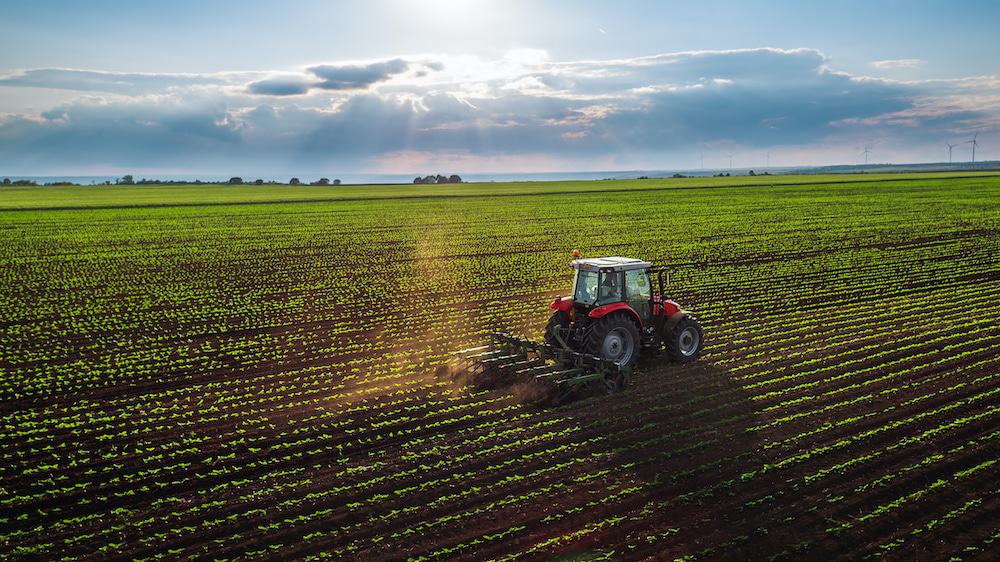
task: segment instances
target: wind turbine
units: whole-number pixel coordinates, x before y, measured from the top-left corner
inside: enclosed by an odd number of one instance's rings
[[[704,157],[702,153],[700,156],[700,161],[701,169],[704,170]]]
[[[869,145],[865,145],[863,152],[863,154],[865,158],[865,165],[868,165],[868,157],[871,151],[871,146]]]
[[[949,151],[949,163],[952,163],[952,152],[954,147],[958,146],[958,143],[954,144],[946,143],[948,147]]]
[[[977,139],[978,135],[978,131],[976,134],[975,132],[973,139],[969,141],[966,141],[967,144],[971,144],[972,146],[972,162],[974,165],[975,161],[975,151],[978,144]]]
[[[735,156],[731,153],[728,154],[730,163],[729,166],[729,171],[731,172],[733,168],[733,156]]]

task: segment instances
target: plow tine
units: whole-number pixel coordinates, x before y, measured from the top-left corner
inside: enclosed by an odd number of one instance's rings
[[[489,365],[501,365],[511,362],[508,360],[515,359],[523,359],[524,355],[513,354],[515,355],[505,355],[481,360],[481,363]]]
[[[533,377],[548,372],[554,372],[559,370],[559,365],[545,364],[538,366],[529,368],[518,371],[518,375]]]
[[[502,355],[505,351],[497,350],[489,350],[491,351],[486,351],[472,354],[464,356],[464,359],[481,361],[490,359],[490,358]]]
[[[535,380],[554,380],[561,381],[567,378],[582,374],[584,373],[583,369],[569,369],[567,370],[556,370],[546,373],[535,375]]]
[[[508,371],[514,376],[519,377],[523,377],[523,374],[526,370],[539,367],[544,366],[544,361],[537,359],[529,359],[527,360],[518,362],[507,365]]]

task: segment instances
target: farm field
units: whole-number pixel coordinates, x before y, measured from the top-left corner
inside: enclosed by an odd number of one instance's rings
[[[324,559],[500,560],[571,559],[787,560],[814,559],[996,560],[1000,553],[1000,177],[987,173],[788,177],[375,187],[132,187],[0,188],[0,558],[29,560]],[[468,387],[446,367],[451,351],[481,343],[496,328],[538,337],[554,296],[569,291],[572,248],[590,257],[622,254],[671,266],[671,295],[697,314],[706,330],[706,352],[697,364],[645,364],[625,392],[544,409],[522,399],[515,390]]]

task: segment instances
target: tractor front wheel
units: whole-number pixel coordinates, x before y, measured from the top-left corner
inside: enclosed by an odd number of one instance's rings
[[[587,338],[584,351],[589,354],[597,356],[603,359],[616,362],[623,366],[631,366],[635,364],[639,355],[639,348],[640,334],[635,322],[621,314],[614,314],[600,318],[594,323]]]
[[[677,322],[665,337],[666,350],[671,359],[683,362],[694,361],[699,355],[703,345],[703,331],[698,321],[692,316],[686,316]]]

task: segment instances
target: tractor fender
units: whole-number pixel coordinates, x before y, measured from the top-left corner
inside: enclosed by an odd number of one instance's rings
[[[573,309],[573,297],[556,297],[556,299],[551,303],[550,307],[554,310],[560,310],[569,314],[571,314]]]
[[[589,317],[596,320],[614,312],[623,311],[627,311],[628,315],[635,321],[640,330],[643,328],[643,324],[639,315],[631,306],[624,302],[618,302],[611,304],[600,306],[592,310],[588,313]]]
[[[682,309],[676,301],[654,297],[653,302],[653,312],[655,317],[664,317],[668,318]]]
[[[661,332],[664,336],[671,333],[675,326],[683,319],[691,317],[691,314],[687,311],[678,309],[678,310],[669,316],[664,324]]]

